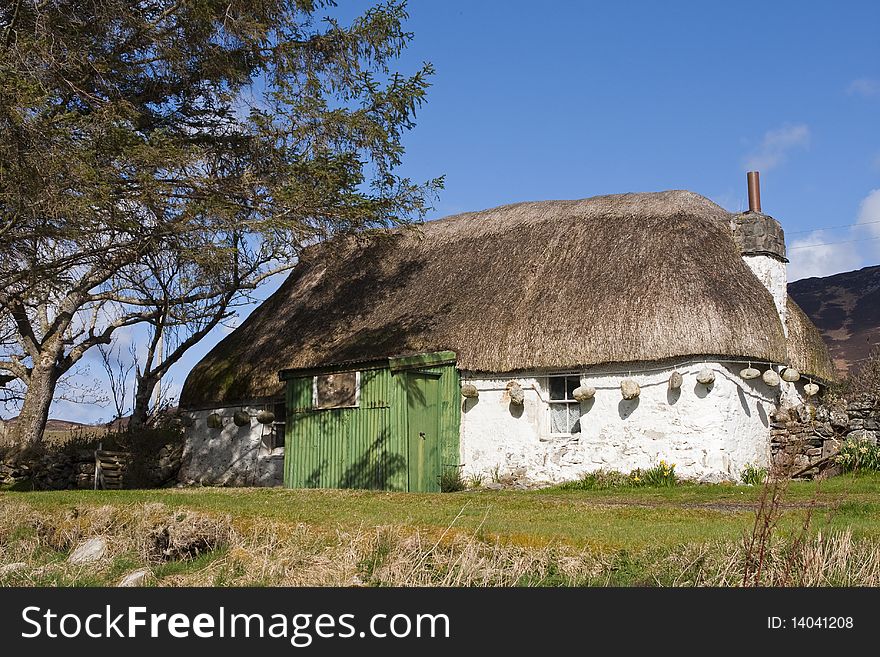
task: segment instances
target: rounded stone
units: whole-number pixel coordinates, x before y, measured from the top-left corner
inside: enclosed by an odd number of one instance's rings
[[[576,388],[575,389],[572,394],[575,400],[582,402],[588,401],[594,397],[596,392],[595,388],[591,386],[585,386],[583,385]]]
[[[624,400],[632,400],[640,395],[640,386],[634,379],[625,379],[620,382],[621,393]]]
[[[668,382],[668,389],[673,390],[680,389],[683,384],[683,375],[677,371],[674,371],[670,376]]]
[[[222,417],[217,413],[212,413],[207,417],[206,422],[207,426],[212,429],[218,429],[222,427]]]
[[[809,383],[804,386],[804,390],[806,395],[811,397],[816,395],[819,391],[819,386],[814,383]]]
[[[235,412],[233,416],[233,420],[236,426],[241,427],[250,425],[251,417],[249,413],[242,410],[240,410]]]
[[[697,382],[703,385],[708,385],[712,384],[715,380],[715,373],[711,369],[707,368],[703,368],[697,375]]]
[[[105,556],[107,548],[107,541],[102,537],[93,537],[77,545],[68,558],[69,563],[75,565],[84,565],[93,563],[99,561]]]
[[[800,375],[799,371],[791,367],[787,367],[782,373],[781,377],[784,381],[793,383],[800,379]]]
[[[463,383],[460,390],[462,396],[466,398],[476,398],[479,396],[479,392],[475,385],[468,383]]]
[[[257,413],[256,417],[257,421],[261,424],[272,424],[275,420],[275,414],[271,411],[266,410],[262,410]]]
[[[117,586],[118,587],[136,587],[144,585],[151,574],[148,569],[138,569],[124,576]]]
[[[772,387],[778,386],[780,382],[780,378],[778,374],[772,369],[768,369],[763,373],[762,378],[765,384]]]
[[[760,371],[750,366],[745,368],[740,371],[740,375],[742,379],[748,380],[752,380],[760,377],[761,375]]]
[[[517,405],[524,405],[524,392],[520,384],[516,382],[513,382],[507,385],[510,397],[510,403]]]

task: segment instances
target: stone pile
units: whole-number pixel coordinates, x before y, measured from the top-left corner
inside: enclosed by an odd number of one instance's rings
[[[0,457],[0,486],[20,486],[27,489],[44,490],[90,489],[94,486],[95,464],[95,454],[93,449],[47,449],[46,451],[23,457]],[[179,443],[169,443],[162,446],[154,456],[144,457],[137,467],[137,487],[162,486],[175,481],[180,468],[183,446]]]
[[[774,467],[796,476],[830,476],[839,471],[833,458],[843,441],[852,440],[867,441],[876,444],[880,433],[880,397],[873,395],[861,395],[848,402],[842,402],[833,406],[805,404],[789,408],[780,408],[771,419],[771,453]]]

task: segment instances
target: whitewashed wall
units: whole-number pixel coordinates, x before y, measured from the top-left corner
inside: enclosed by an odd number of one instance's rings
[[[237,407],[209,409],[186,412],[194,418],[194,423],[185,429],[185,445],[179,478],[182,483],[223,486],[280,486],[283,482],[283,449],[269,450],[264,444],[264,436],[267,440],[272,426],[258,423],[254,416],[264,407]],[[239,410],[246,410],[251,416],[250,426],[237,427],[233,420],[233,414]],[[222,417],[222,426],[219,430],[207,427],[207,416],[216,412]]]
[[[550,436],[545,377],[540,376],[486,379],[463,373],[462,379],[477,386],[479,398],[462,400],[461,451],[465,474],[479,473],[487,478],[496,473],[539,482],[556,482],[576,479],[584,473],[604,468],[625,472],[654,466],[662,459],[675,464],[679,476],[704,481],[737,480],[746,463],[765,466],[769,463],[770,417],[783,394],[792,405],[800,400],[799,385],[784,383],[771,389],[760,379],[745,381],[738,374],[745,365],[713,363],[687,365],[648,373],[633,372],[632,376],[641,386],[641,395],[633,401],[623,401],[618,384],[627,374],[581,374],[581,382],[597,389],[594,399],[581,404],[581,434],[570,437]],[[515,379],[526,392],[523,406],[511,405],[506,385]],[[715,382],[710,388],[696,382],[696,374],[705,366],[715,371]],[[684,383],[679,392],[668,391],[667,380],[675,368],[684,375]]]
[[[744,255],[743,259],[761,283],[770,291],[782,323],[783,331],[787,335],[786,319],[788,294],[787,289],[787,264],[777,258],[763,255],[754,256]]]

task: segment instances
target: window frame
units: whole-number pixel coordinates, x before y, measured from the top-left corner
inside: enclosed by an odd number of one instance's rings
[[[284,454],[286,449],[286,402],[282,401],[275,401],[271,402],[267,402],[261,405],[261,410],[269,411],[276,415],[272,423],[266,425],[262,425],[261,444],[262,453],[270,456],[280,456]],[[280,408],[283,412],[283,420],[277,419],[282,415],[278,412]],[[281,440],[278,442],[279,430]]]
[[[572,397],[569,397],[568,379],[576,379],[579,387],[582,384],[580,375],[576,374],[554,374],[547,375],[545,379],[547,395],[547,428],[549,437],[570,437],[582,434],[582,430],[577,433],[567,432],[553,432],[553,420],[552,405],[564,405],[569,409],[576,404],[578,415],[578,423],[580,423],[581,415],[580,402]],[[551,399],[551,379],[564,379],[564,399]]]
[[[332,372],[321,374],[316,374],[312,376],[312,411],[328,411],[355,408],[360,408],[361,384],[362,379],[360,370],[354,371]],[[340,374],[350,374],[355,373],[355,380],[354,403],[349,405],[345,405],[329,407],[318,407],[318,378]]]

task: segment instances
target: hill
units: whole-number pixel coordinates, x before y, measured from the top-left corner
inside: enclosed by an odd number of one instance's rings
[[[844,373],[854,364],[865,358],[874,346],[880,344],[880,266],[874,266],[842,273],[826,277],[815,277],[799,280],[789,284],[788,289],[791,296],[822,332],[839,372]]]

